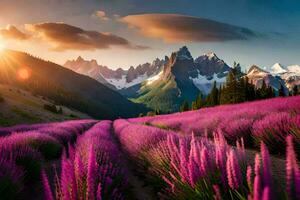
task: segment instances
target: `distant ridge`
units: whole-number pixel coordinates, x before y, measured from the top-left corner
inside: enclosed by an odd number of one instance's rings
[[[53,100],[58,103],[78,110],[100,119],[114,119],[120,117],[130,117],[137,116],[140,112],[144,112],[145,110],[142,105],[137,105],[129,101],[121,95],[104,85],[93,79],[83,75],[81,75],[54,63],[36,58],[28,54],[10,50],[5,50],[0,57],[0,82],[22,88],[46,97]],[[18,72],[24,68],[30,73],[30,75],[27,80],[18,80]]]

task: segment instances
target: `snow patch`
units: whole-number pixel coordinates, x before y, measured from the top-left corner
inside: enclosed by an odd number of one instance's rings
[[[215,56],[216,58],[216,54],[212,52],[207,52],[209,53],[203,54],[208,57],[209,60],[212,60]]]
[[[218,86],[222,84],[226,81],[226,76],[220,78],[215,73],[211,79],[207,78],[209,77],[203,76],[199,73],[198,72],[198,77],[194,78],[190,77],[188,78],[193,81],[194,85],[201,91],[205,93],[203,94],[207,94],[211,91],[213,83],[216,81],[217,85]]]
[[[298,65],[290,65],[292,66],[288,66],[287,68],[289,72],[292,72],[297,74],[300,75],[300,66]]]
[[[274,74],[279,74],[287,72],[287,70],[283,68],[283,66],[279,63],[275,63],[271,68],[271,73]]]
[[[137,78],[132,80],[132,81],[128,83],[126,80],[126,75],[123,75],[121,79],[106,79],[107,82],[115,86],[118,90],[123,89],[124,89],[128,88],[137,84],[139,84],[145,81],[147,81],[147,84],[150,84],[159,79],[163,71],[160,72],[160,73],[149,76],[148,77],[146,73],[137,77]]]
[[[126,75],[123,75],[121,79],[106,79],[109,83],[113,85],[118,89],[123,89],[128,88],[132,86],[140,83],[147,79],[148,77],[145,72],[145,74],[142,75],[137,77],[137,78],[128,83],[126,80]]]

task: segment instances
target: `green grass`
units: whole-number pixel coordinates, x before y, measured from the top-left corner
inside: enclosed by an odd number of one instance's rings
[[[25,118],[29,121],[32,122],[38,122],[39,120],[40,119],[36,117],[32,115],[31,115],[28,113],[15,107],[11,109],[12,111],[13,112],[20,116],[20,117]]]
[[[168,80],[155,83],[154,84],[149,86],[145,85],[142,86],[138,97],[130,99],[132,101],[136,103],[142,103],[144,104],[149,108],[156,110],[157,109],[164,113],[168,113],[169,112],[178,110],[178,97],[177,99],[178,93],[177,95],[178,91],[177,85],[173,77],[172,77],[168,79]]]
[[[28,124],[41,122],[41,118],[40,120],[38,117],[31,115],[28,113],[15,107],[13,107],[10,112],[14,113],[17,116],[12,117],[11,115],[6,116],[5,114],[1,113],[0,114],[0,126],[11,126],[17,124],[19,124],[28,123]]]

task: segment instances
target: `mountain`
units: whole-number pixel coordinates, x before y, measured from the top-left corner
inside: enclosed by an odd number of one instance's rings
[[[277,91],[280,89],[281,85],[285,87],[287,93],[287,87],[286,89],[285,82],[278,76],[274,76],[272,73],[265,70],[255,65],[254,65],[250,67],[246,75],[251,83],[253,83],[256,87],[260,88],[262,86],[263,82],[263,81],[268,85],[272,87]],[[278,72],[279,71],[283,71],[283,70],[280,65],[273,66],[273,70]]]
[[[226,81],[226,77],[228,73],[231,69],[223,60],[219,59],[215,53],[210,52],[199,57],[195,60],[196,70],[197,68],[197,73],[191,76],[191,80],[192,79],[194,83],[202,93],[207,94],[210,92],[213,82],[216,81],[217,85],[218,86],[222,84]]]
[[[86,75],[90,77],[107,86],[112,89],[116,89],[113,85],[109,84],[102,75],[101,72],[106,70],[106,67],[104,66],[99,66],[96,60],[87,61],[83,59],[83,58],[79,56],[76,60],[68,61],[63,66],[74,71],[80,74]],[[109,70],[108,67],[107,70]]]
[[[278,63],[276,63],[269,69],[271,73],[275,76],[279,76],[282,80],[284,80],[286,86],[290,91],[296,85],[300,85],[300,66],[298,65],[296,65],[284,66]]]
[[[114,70],[107,68],[109,67],[99,65],[95,60],[87,61],[80,57],[76,60],[66,62],[64,66],[77,72],[87,75],[112,88],[115,88],[119,93],[136,103],[144,104],[151,109],[158,109],[163,112],[172,112],[177,111],[181,103],[185,100],[192,102],[200,92],[204,95],[208,95],[211,90],[214,82],[216,82],[218,87],[224,83],[228,74],[232,68],[229,66],[213,52],[209,52],[194,59],[187,47],[185,46],[163,59],[157,59],[150,63],[146,63],[135,67],[131,67],[127,70],[120,69]],[[257,66],[253,65],[246,74],[240,74],[247,76],[252,83],[258,87],[262,86],[263,81],[278,91],[282,85],[285,89],[286,93],[293,88],[294,85],[300,85],[300,66],[294,65],[285,67],[278,63],[265,70]]]
[[[100,119],[112,119],[120,117],[130,117],[138,115],[140,112],[144,112],[145,108],[141,105],[135,104],[129,101],[117,92],[111,89],[97,81],[91,78],[74,72],[54,63],[37,58],[25,53],[10,50],[6,50],[1,53],[0,60],[0,83],[17,87],[53,100],[56,104],[65,105]]]
[[[287,72],[287,70],[279,63],[275,63],[270,69],[269,71],[273,74],[276,75]]]
[[[172,53],[170,57],[165,57],[166,63],[161,72],[155,76],[143,82],[135,94],[133,92],[131,97],[134,102],[146,104],[149,107],[153,109],[158,109],[164,112],[170,112],[177,111],[181,103],[185,100],[190,102],[194,100],[200,91],[206,95],[210,91],[214,81],[217,81],[219,85],[224,82],[227,74],[231,68],[223,61],[218,58],[215,54],[211,53],[203,55],[194,60],[187,47],[184,46],[176,52]]]
[[[82,57],[78,57],[76,60],[72,60],[68,61],[63,66],[74,71],[78,73],[86,75],[102,83],[111,88],[120,90],[125,89],[140,83],[151,77],[156,75],[162,68],[165,62],[164,60],[157,59],[150,63],[146,63],[139,65],[135,67],[131,66],[128,70],[124,70],[120,68],[113,70],[105,66],[99,65],[96,60],[86,61]]]

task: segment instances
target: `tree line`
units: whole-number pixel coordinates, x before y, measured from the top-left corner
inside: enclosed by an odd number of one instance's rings
[[[197,110],[204,107],[209,107],[219,105],[230,104],[234,104],[243,102],[263,99],[272,98],[276,96],[286,96],[285,88],[282,84],[277,92],[263,80],[261,87],[257,87],[241,72],[241,68],[239,64],[235,63],[233,68],[227,75],[225,84],[221,85],[218,88],[216,81],[214,83],[210,93],[205,97],[201,92],[193,102],[189,105],[188,101],[184,101],[180,107],[180,112],[191,110]],[[300,87],[294,86],[292,90],[288,95],[298,95]]]

